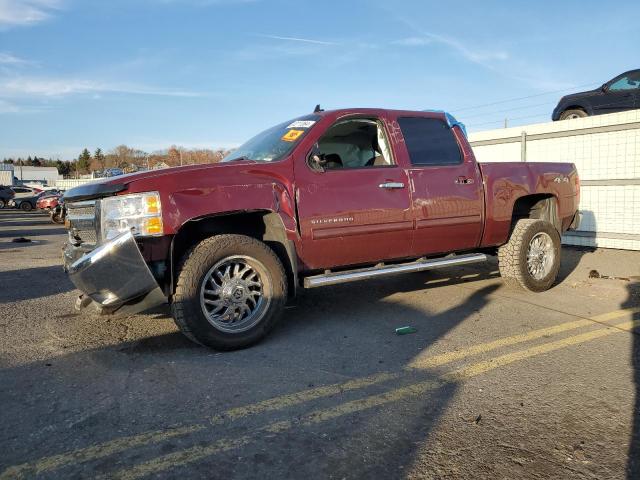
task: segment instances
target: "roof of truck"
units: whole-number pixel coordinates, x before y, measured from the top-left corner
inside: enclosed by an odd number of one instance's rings
[[[339,117],[344,115],[357,114],[365,114],[378,115],[385,112],[391,112],[397,115],[417,115],[435,118],[440,118],[446,121],[450,127],[459,126],[463,130],[466,136],[466,128],[464,124],[460,122],[451,114],[442,110],[429,110],[431,109],[419,110],[389,109],[381,108],[345,108],[329,110],[317,110],[317,106],[313,114],[323,116],[331,115]]]

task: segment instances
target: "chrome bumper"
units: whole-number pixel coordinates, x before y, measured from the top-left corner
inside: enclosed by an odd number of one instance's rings
[[[93,302],[99,313],[121,313],[132,314],[166,302],[166,298],[144,260],[132,233],[126,232],[87,253],[70,243],[65,244],[64,259],[65,269],[74,285],[94,302],[79,301],[78,305],[84,307]]]

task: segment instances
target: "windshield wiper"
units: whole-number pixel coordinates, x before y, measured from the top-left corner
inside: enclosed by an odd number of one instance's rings
[[[228,160],[224,160],[225,164],[226,162],[241,161],[257,161],[246,156],[241,156]]]

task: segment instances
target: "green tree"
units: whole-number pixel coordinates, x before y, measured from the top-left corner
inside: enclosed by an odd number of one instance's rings
[[[79,173],[88,173],[90,169],[91,161],[92,157],[88,149],[85,148],[80,155],[77,160],[76,167]]]
[[[96,148],[90,167],[91,171],[100,171],[106,169],[106,159],[104,154],[100,148]]]

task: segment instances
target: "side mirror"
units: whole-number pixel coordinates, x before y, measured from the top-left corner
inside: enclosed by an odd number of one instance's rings
[[[603,84],[600,88],[600,91],[605,94],[608,89],[607,84]]]

